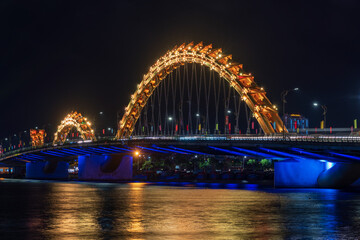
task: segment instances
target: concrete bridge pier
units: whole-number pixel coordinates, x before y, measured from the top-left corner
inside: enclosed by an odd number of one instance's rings
[[[78,165],[79,171],[78,176],[79,180],[128,180],[132,179],[132,169],[133,159],[131,155],[117,154],[113,154],[111,155],[86,155],[78,157]]]
[[[360,163],[335,163],[322,160],[300,159],[291,160],[275,162],[275,168],[274,187],[283,187],[328,188],[343,188],[348,187],[360,178]]]
[[[342,188],[347,187],[354,183],[354,182],[360,178],[360,164],[358,163],[334,163],[334,167],[333,165],[329,170],[323,172],[319,175],[318,182],[319,187],[324,188]]]
[[[54,161],[38,162],[34,162],[26,163],[26,178],[31,179],[68,179],[68,173],[69,163],[63,161],[59,161],[53,160]]]

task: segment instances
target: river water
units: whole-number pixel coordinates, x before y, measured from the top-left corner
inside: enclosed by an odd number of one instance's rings
[[[234,185],[224,185],[225,188],[202,188],[195,185],[179,186],[161,186],[142,183],[98,183],[13,180],[0,179],[0,239],[250,239],[254,238],[273,239],[305,238],[310,239],[360,239],[360,191],[350,191],[311,189],[257,189],[253,187],[245,189],[230,189]]]

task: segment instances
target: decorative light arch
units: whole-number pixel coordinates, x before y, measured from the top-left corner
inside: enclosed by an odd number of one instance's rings
[[[86,118],[81,115],[81,113],[76,113],[78,112],[74,111],[70,113],[69,113],[61,123],[58,127],[56,132],[54,138],[53,144],[62,143],[66,142],[65,141],[67,136],[71,129],[76,128],[79,133],[81,138],[84,140],[96,140],[94,133],[94,131],[91,127],[91,123]]]
[[[252,75],[243,71],[243,65],[232,61],[232,55],[226,55],[222,53],[222,49],[213,49],[211,44],[204,47],[202,41],[196,45],[192,42],[187,45],[184,43],[178,47],[176,47],[157,60],[155,64],[151,66],[148,73],[144,75],[143,80],[137,85],[137,89],[132,96],[118,127],[117,138],[125,138],[131,135],[142,110],[155,89],[167,75],[177,68],[186,63],[197,63],[206,66],[215,71],[223,78],[229,82],[230,86],[234,88],[241,96],[253,113],[263,131],[267,135],[287,131],[277,111],[277,107],[272,104],[266,96],[266,92],[256,84]]]

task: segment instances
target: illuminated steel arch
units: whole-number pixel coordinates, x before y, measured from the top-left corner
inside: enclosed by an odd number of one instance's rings
[[[66,142],[65,141],[67,136],[71,129],[76,128],[79,133],[81,138],[84,140],[96,140],[94,133],[94,131],[91,127],[91,123],[86,118],[81,115],[81,113],[76,113],[78,112],[74,111],[70,113],[69,113],[61,123],[58,127],[56,132],[54,138],[53,144],[62,143]]]
[[[192,42],[187,45],[184,43],[168,52],[157,61],[154,65],[150,67],[149,72],[144,76],[142,81],[137,85],[137,89],[132,96],[118,127],[117,138],[129,137],[132,133],[142,110],[155,89],[167,75],[177,68],[186,63],[197,63],[206,66],[215,71],[231,85],[241,96],[253,113],[260,126],[265,134],[279,133],[287,130],[283,125],[283,123],[277,112],[277,107],[272,105],[266,96],[266,92],[256,84],[252,75],[243,71],[243,65],[232,61],[232,55],[226,55],[222,53],[222,49],[213,49],[211,44],[204,47],[202,41],[196,45]]]

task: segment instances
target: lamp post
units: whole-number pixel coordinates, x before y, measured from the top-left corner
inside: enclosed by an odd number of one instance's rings
[[[225,129],[224,133],[232,134],[231,133],[231,126],[230,117],[231,113],[232,113],[230,109],[229,109],[226,111],[227,115],[226,113],[226,118],[225,120],[227,123],[226,127],[225,125]]]
[[[170,116],[169,115],[168,120],[171,124],[171,131],[168,132],[172,135],[173,135],[173,118],[174,117]]]
[[[197,113],[196,113],[195,117],[196,115],[196,119],[195,134],[196,134],[201,131],[198,130],[198,127],[200,123],[200,115],[201,114]]]
[[[285,90],[281,93],[281,97],[283,105],[283,119],[282,124],[283,122],[282,130],[283,134],[283,138],[285,138],[285,122],[284,124],[285,118],[285,104],[287,103],[286,99],[286,95],[287,96],[289,92],[293,91],[297,91],[300,89],[296,87],[296,88]]]
[[[322,116],[323,114],[323,118],[324,126],[322,127],[326,128],[326,121],[327,107],[326,105],[320,105],[322,109],[323,109],[323,113]],[[314,102],[313,105],[314,107],[318,107],[319,105],[317,102]]]
[[[137,149],[134,153],[135,158],[136,156],[137,164],[137,171],[139,171],[139,157],[140,153]]]

